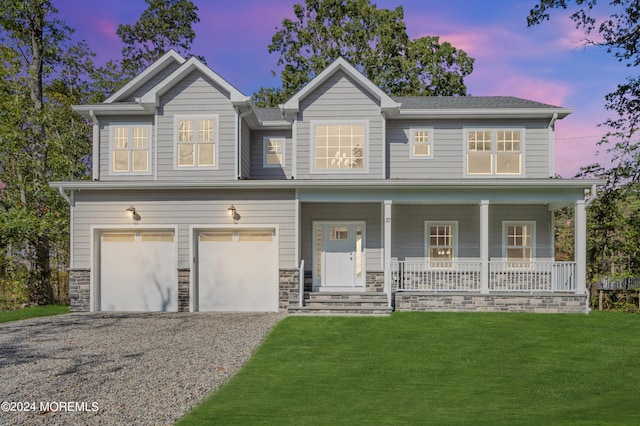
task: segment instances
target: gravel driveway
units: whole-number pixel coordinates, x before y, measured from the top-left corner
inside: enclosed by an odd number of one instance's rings
[[[0,324],[0,402],[14,403],[8,407],[3,403],[0,413],[0,424],[172,424],[206,396],[237,372],[276,323],[283,318],[284,314],[149,313],[142,314],[93,313],[89,314],[71,314]]]

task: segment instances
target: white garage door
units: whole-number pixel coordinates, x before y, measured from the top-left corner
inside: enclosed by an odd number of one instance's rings
[[[255,229],[253,230],[227,230],[205,231],[199,233],[198,252],[198,306],[200,311],[249,311],[274,312],[278,310],[278,243],[273,229]]]
[[[115,232],[103,232],[100,239],[100,292],[99,309],[103,311],[177,311],[177,265],[174,230],[169,231]]]

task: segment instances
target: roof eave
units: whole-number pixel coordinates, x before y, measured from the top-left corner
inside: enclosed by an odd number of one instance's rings
[[[446,109],[400,109],[394,118],[493,118],[550,118],[557,114],[557,118],[561,119],[572,113],[573,109],[563,108],[485,108],[481,109],[467,108],[450,108]]]

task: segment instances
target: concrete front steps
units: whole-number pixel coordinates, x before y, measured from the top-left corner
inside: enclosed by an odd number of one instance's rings
[[[387,295],[384,293],[342,292],[305,292],[303,308],[298,306],[298,301],[291,300],[288,309],[288,313],[292,315],[336,315],[340,316],[359,315],[374,315],[387,316],[392,312],[392,308],[388,307]]]

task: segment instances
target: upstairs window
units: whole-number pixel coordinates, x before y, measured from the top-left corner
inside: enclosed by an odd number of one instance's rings
[[[217,116],[203,116],[181,117],[175,117],[176,145],[176,164],[178,168],[213,168],[217,167],[218,130],[218,121]]]
[[[343,124],[325,123],[312,124],[313,138],[313,168],[315,171],[356,170],[366,170],[367,130],[367,123],[347,123]]]
[[[113,174],[148,174],[150,171],[149,165],[150,161],[150,145],[151,126],[130,125],[114,125],[110,126],[111,146],[110,169]]]
[[[524,132],[519,129],[506,129],[486,130],[466,130],[466,175],[522,175],[522,137]]]
[[[280,167],[284,166],[285,162],[284,152],[285,144],[285,138],[277,137],[263,137],[263,167]]]
[[[424,128],[412,128],[410,131],[410,158],[415,159],[428,159],[433,158],[433,128]]]

